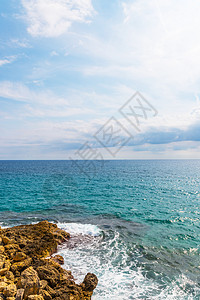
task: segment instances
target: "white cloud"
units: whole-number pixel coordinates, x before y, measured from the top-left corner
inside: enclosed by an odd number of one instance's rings
[[[60,118],[87,114],[93,116],[95,111],[88,106],[79,103],[83,101],[80,97],[80,93],[75,91],[69,95],[65,97],[61,97],[54,93],[50,90],[38,88],[34,90],[25,85],[20,82],[2,81],[0,84],[0,97],[7,99],[24,103],[24,109],[16,116],[21,118],[33,116],[31,117],[49,118],[47,117]],[[84,97],[88,97],[89,93],[85,93]],[[93,93],[89,96],[92,97]]]
[[[200,38],[198,29],[200,25],[199,12],[199,1],[194,0],[192,4],[189,0],[176,1],[170,0],[159,0],[155,1],[137,0],[138,1],[123,3],[125,23],[124,26],[125,31],[124,40],[128,41],[128,48],[132,50],[133,55],[137,58],[139,64],[135,71],[143,71],[144,77],[148,76],[163,82],[165,85],[169,84],[174,88],[190,88],[195,85],[200,76],[199,64]],[[128,35],[131,39],[126,39]]]
[[[5,59],[0,59],[0,67],[6,64],[9,64],[15,61],[16,57],[17,56],[11,56],[7,57],[3,58]]]
[[[72,103],[70,104],[66,101],[64,105],[63,99],[54,94],[50,91],[37,92],[20,83],[4,82],[0,84],[0,96],[14,100],[17,100],[26,103],[21,114],[14,111],[15,118],[23,119],[23,125],[14,125],[12,130],[8,128],[1,131],[1,146],[12,148],[14,152],[19,147],[24,155],[23,148],[25,146],[25,153],[29,149],[33,149],[43,157],[43,148],[47,149],[51,149],[51,158],[55,157],[52,149],[58,148],[56,154],[60,159],[64,154],[67,158],[68,149],[77,148],[86,141],[90,140],[93,145],[94,140],[93,136],[96,132],[107,120],[111,116],[100,115],[99,119],[94,119],[97,115],[94,110],[89,110],[90,104],[89,102],[86,108],[84,104],[84,98],[91,101],[96,99],[100,102],[101,95],[90,93],[92,94],[80,92],[75,94],[75,91],[71,92]],[[180,157],[177,153],[187,158],[187,151],[191,156],[194,152],[195,157],[199,157],[199,152],[195,149],[199,149],[199,142],[188,143],[188,141],[184,142],[178,142],[172,145],[172,143],[161,145],[148,144],[148,140],[145,135],[140,146],[140,150],[136,150],[132,145],[128,148],[124,148],[117,158],[152,158],[167,157],[167,152],[169,157]],[[159,130],[164,133],[170,132],[177,128],[187,131],[190,126],[196,123],[199,119],[199,104],[190,113],[183,115],[170,116],[171,118],[159,116],[147,120],[141,127],[142,135],[149,132],[157,133]],[[132,127],[129,122],[126,123],[124,118],[117,115],[117,111],[112,107],[112,112],[125,127],[129,131],[134,135]],[[117,87],[116,88],[116,95],[122,90],[129,95],[132,91],[125,86]],[[79,116],[87,113],[91,117],[80,120]],[[196,148],[191,150],[184,150],[180,150],[188,145]],[[39,121],[35,122],[30,117],[37,117]],[[119,106],[124,103],[117,99]],[[110,102],[109,98],[104,98],[105,101]],[[138,141],[135,135],[133,142]],[[105,156],[107,159],[112,158],[109,156]],[[5,118],[4,114],[1,119]],[[73,118],[68,117],[73,116]]]
[[[28,24],[28,31],[32,36],[51,37],[56,37],[61,35],[65,33],[70,27],[73,22],[87,22],[89,17],[91,17],[94,11],[91,0],[35,0],[21,0],[21,1],[26,13],[25,18]]]
[[[199,9],[199,1],[195,0],[191,3],[191,0],[159,0],[155,1],[139,0],[134,1],[123,1],[121,18],[115,19],[111,22],[106,23],[107,27],[106,35],[99,36],[91,34],[80,37],[82,42],[81,47],[72,50],[77,52],[79,48],[81,52],[90,57],[95,57],[95,63],[78,68],[87,76],[97,76],[114,78],[124,83],[131,82],[133,88],[140,87],[141,91],[150,91],[150,94],[157,97],[162,104],[168,103],[168,108],[174,106],[174,98],[184,102],[183,97],[186,98],[186,94],[190,93],[200,93],[200,88],[199,84],[200,76],[200,58],[199,54],[200,50],[200,39],[199,30],[200,26]]]
[[[31,90],[30,88],[20,82],[3,81],[1,82],[0,83],[0,97],[11,99],[16,101],[20,101],[28,103],[36,103],[48,105],[67,105],[68,101],[65,99],[56,95],[55,95],[49,90],[39,91],[41,90],[35,91]]]
[[[12,47],[21,48],[31,48],[31,46],[27,40],[25,39],[11,39],[8,44]]]

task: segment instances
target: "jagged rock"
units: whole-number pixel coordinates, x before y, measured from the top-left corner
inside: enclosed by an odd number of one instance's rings
[[[4,266],[4,268],[8,269],[9,272],[11,266],[11,262],[8,260],[6,260]]]
[[[60,255],[55,255],[55,256],[51,258],[51,259],[61,265],[65,264],[64,263],[64,258]]]
[[[7,268],[4,268],[0,270],[0,276],[1,276],[5,275],[8,270]]]
[[[45,289],[52,297],[53,299],[55,297],[56,291],[53,290],[55,289],[52,289],[48,284],[45,288]]]
[[[96,287],[98,283],[98,280],[96,275],[92,273],[88,273],[85,277],[83,283],[81,285],[84,291],[92,292]]]
[[[69,234],[62,230],[57,227],[58,226],[47,221],[42,221],[37,224],[31,225],[23,225],[5,229],[3,231],[5,237],[5,233],[10,236],[11,235],[13,240],[19,245],[25,254],[31,256],[44,257],[50,255],[57,250],[57,245],[62,242],[67,240],[70,236]]]
[[[55,287],[57,283],[60,279],[60,274],[58,270],[52,266],[50,268],[49,264],[48,266],[42,266],[37,268],[37,271],[39,276],[41,280],[47,280],[51,287]]]
[[[34,267],[29,267],[29,268],[22,272],[22,273],[17,285],[19,289],[20,288],[23,288],[24,290],[24,299],[27,300],[29,295],[34,295],[38,293],[39,291],[40,285],[40,281],[37,272],[32,268]]]
[[[3,235],[2,240],[4,245],[11,244],[11,241],[8,237],[4,236]]]
[[[6,260],[6,257],[1,256],[0,259],[0,276],[2,276],[6,274],[10,269],[11,264],[9,260]]]
[[[3,254],[5,251],[4,245],[3,247],[1,244],[0,249],[0,254]]]
[[[7,284],[6,282],[0,282],[0,292],[4,292],[2,291],[6,288]]]
[[[5,275],[5,276],[8,280],[13,282],[14,280],[14,275],[11,271],[7,271]]]
[[[48,284],[49,283],[45,280],[41,280],[40,283],[40,287],[41,289],[45,289]]]
[[[44,300],[43,296],[41,295],[32,295],[28,297],[28,300]],[[63,300],[64,300],[64,299],[63,298]]]
[[[69,234],[57,227],[58,226],[47,221],[42,221],[37,224],[16,226],[12,228],[0,229],[0,300],[56,300],[90,300],[94,289],[98,281],[95,275],[89,273],[85,278],[83,283],[79,285],[75,283],[71,272],[65,270],[59,265],[64,263],[62,256],[57,255],[53,258],[47,259],[45,258],[56,252],[58,244],[65,242],[70,238]]]
[[[26,254],[22,252],[18,252],[14,255],[13,259],[14,261],[19,262],[25,260],[27,256],[26,255]]]
[[[6,257],[4,255],[0,254],[0,269],[4,268],[5,260],[6,262]]]
[[[0,300],[5,300],[5,296],[1,293],[0,294]]]
[[[7,251],[12,250],[19,250],[20,248],[18,244],[14,244],[13,243],[5,245],[5,248]]]
[[[9,284],[8,287],[7,285],[3,291],[4,296],[8,298],[9,297],[13,297],[15,296],[17,292],[17,288],[15,284]]]
[[[5,282],[6,284],[8,280],[7,279],[5,276],[0,276],[0,282]]]
[[[52,298],[52,296],[45,290],[41,290],[40,294],[43,296],[44,300],[51,300]]]
[[[11,260],[12,258],[15,254],[20,249],[18,244],[16,244],[10,243],[12,244],[8,244],[4,246],[6,251],[6,253],[9,257]]]
[[[17,292],[15,300],[23,300],[24,292],[26,290],[22,289],[18,289]]]
[[[66,270],[64,270],[64,273],[63,278],[67,280],[74,280],[74,278],[71,272],[72,271]]]
[[[13,263],[11,267],[11,269],[13,273],[20,272],[21,272],[31,265],[32,260],[30,257],[20,262]]]

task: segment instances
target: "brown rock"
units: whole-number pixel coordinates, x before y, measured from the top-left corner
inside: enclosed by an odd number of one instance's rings
[[[0,254],[4,253],[5,251],[4,245],[3,247],[1,244],[0,249]]]
[[[65,264],[64,263],[64,258],[60,255],[56,255],[53,257],[51,257],[52,260],[61,265]]]
[[[30,295],[28,298],[28,300],[44,300],[43,296],[41,295]]]
[[[6,274],[8,270],[7,268],[4,268],[0,270],[0,276],[2,276]]]
[[[45,289],[48,283],[46,280],[41,280],[40,283],[40,287],[41,289]]]
[[[22,252],[18,252],[14,255],[13,259],[14,261],[19,262],[25,260],[27,256],[26,255],[26,254]]]
[[[1,293],[0,294],[0,300],[5,300],[5,296]]]
[[[24,293],[24,289],[18,289],[17,292],[15,300],[23,300]]]
[[[48,284],[45,289],[52,297],[53,298],[54,298],[56,293],[54,289],[52,289]]]
[[[13,273],[20,272],[21,272],[31,265],[32,260],[30,257],[20,262],[13,263],[11,267],[11,269]]]
[[[11,260],[12,258],[15,254],[16,252],[20,250],[19,246],[20,245],[16,244],[10,243],[12,244],[8,244],[3,247],[5,247],[5,251],[7,255],[8,255]]]
[[[85,277],[83,283],[81,285],[84,291],[89,291],[89,292],[93,291],[96,287],[98,283],[98,280],[96,275],[92,273],[88,273]]]
[[[6,282],[7,284],[7,278],[4,276],[0,276],[0,282]]]
[[[41,290],[40,294],[43,296],[44,300],[51,300],[52,298],[52,296],[45,290]]]
[[[12,250],[16,250],[16,251],[20,249],[18,244],[14,244],[13,243],[5,245],[5,248],[7,251]]]
[[[17,289],[15,284],[10,284],[7,286],[6,287],[3,292],[4,296],[7,297],[14,297],[16,295]]]
[[[98,281],[95,275],[88,273],[83,282],[80,286],[75,283],[70,271],[65,270],[59,265],[64,263],[62,256],[57,255],[53,258],[49,259],[45,258],[56,252],[58,244],[69,241],[69,234],[57,227],[58,226],[47,221],[42,221],[37,224],[16,226],[12,228],[0,229],[0,236],[0,300],[52,300],[90,300],[94,289]],[[16,289],[15,282],[17,285],[18,290],[14,291],[13,285]],[[15,297],[12,293],[17,293]]]
[[[7,271],[5,275],[6,278],[11,281],[14,281],[14,276],[12,272],[11,271]]]
[[[2,240],[4,245],[11,244],[11,241],[8,237],[4,236],[3,235]]]
[[[29,268],[22,272],[21,276],[17,285],[19,287],[17,288],[22,288],[25,290],[24,293],[24,298],[25,300],[29,298],[27,297],[30,295],[34,295],[38,293],[39,291],[40,285],[40,281],[37,272],[32,268],[34,267],[29,267]]]
[[[0,276],[2,276],[6,274],[6,272],[10,270],[10,268],[11,264],[9,260],[6,260],[6,258],[2,256],[0,258]]]
[[[6,260],[4,266],[7,270],[8,269],[9,272],[11,266],[11,262],[8,260]]]
[[[2,291],[6,288],[7,284],[8,283],[2,282],[0,282],[0,292],[4,292]]]
[[[72,282],[74,279],[74,278],[71,272],[72,271],[66,270],[64,270],[63,279],[67,280],[67,281],[71,280]]]
[[[6,262],[6,257],[4,255],[0,254],[0,269],[4,268],[5,260]]]
[[[58,228],[56,224],[49,223],[48,221],[42,221],[37,224],[31,225],[23,225],[5,229],[2,230],[5,242],[18,244],[22,248],[24,253],[32,257],[34,256],[41,257],[47,256],[51,254],[56,251],[58,243],[63,243],[61,242],[67,241],[70,235],[64,231]],[[13,238],[8,242],[8,236]]]
[[[41,280],[47,280],[51,287],[55,287],[57,283],[60,279],[60,274],[58,270],[54,267],[49,265],[47,266],[42,266],[37,268],[37,271],[39,276]]]

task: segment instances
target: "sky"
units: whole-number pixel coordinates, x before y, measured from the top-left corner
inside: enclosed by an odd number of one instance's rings
[[[200,158],[200,37],[199,33],[200,23],[200,6],[198,0],[78,0],[0,0],[0,156],[0,160],[19,159],[96,159],[100,157],[104,159],[177,159]]]

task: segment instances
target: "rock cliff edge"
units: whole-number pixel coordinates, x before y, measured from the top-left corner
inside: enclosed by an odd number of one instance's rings
[[[49,300],[53,299],[58,300],[90,300],[94,290],[98,282],[97,276],[89,272],[85,277],[83,283],[79,285],[74,282],[71,272],[64,270],[61,266],[64,262],[63,258],[59,255],[49,258],[52,254],[56,252],[58,245],[66,242],[70,239],[70,235],[64,231],[60,229],[54,224],[47,221],[42,221],[37,224],[16,226],[11,228],[0,229],[0,300]]]

